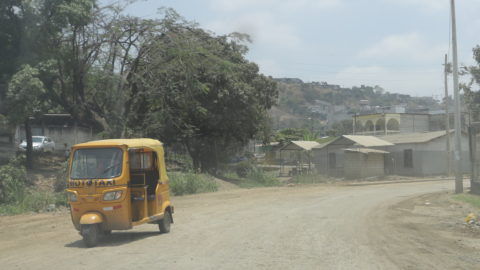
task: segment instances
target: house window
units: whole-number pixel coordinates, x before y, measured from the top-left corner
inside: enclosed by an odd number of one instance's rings
[[[335,169],[336,167],[336,154],[334,153],[330,153],[329,156],[329,168],[331,169]]]
[[[412,149],[408,149],[404,150],[404,167],[409,167],[407,168],[413,167],[413,153]]]

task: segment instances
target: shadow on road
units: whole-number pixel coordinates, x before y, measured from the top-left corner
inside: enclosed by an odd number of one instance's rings
[[[162,234],[159,232],[113,232],[109,235],[101,235],[97,247],[118,246],[131,243],[135,241],[141,240],[147,238],[156,236],[160,236]],[[83,242],[83,238],[82,240],[80,235],[80,239],[72,243],[66,244],[65,247],[74,248],[87,248]]]

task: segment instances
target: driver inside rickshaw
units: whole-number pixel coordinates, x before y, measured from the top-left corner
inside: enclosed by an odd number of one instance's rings
[[[97,158],[97,166],[96,173],[101,175],[98,177],[108,177],[112,175],[118,174],[114,172],[120,172],[121,170],[121,165],[122,157],[121,153],[116,151],[112,152],[109,151],[105,153],[100,153]],[[112,168],[108,171],[104,171],[110,167]]]

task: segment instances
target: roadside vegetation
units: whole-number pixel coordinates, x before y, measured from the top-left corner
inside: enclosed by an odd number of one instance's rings
[[[324,183],[331,183],[332,181],[332,179],[330,179],[323,175],[314,174],[312,175],[295,175],[292,180],[293,180],[293,182],[305,184]]]
[[[240,185],[241,188],[268,187],[280,186],[280,180],[276,177],[274,172],[266,172],[260,167],[254,164],[252,164],[246,168],[241,168],[246,171],[245,178],[241,179],[243,180]],[[237,173],[238,175],[238,168]]]
[[[22,164],[24,163],[25,156],[13,157],[10,162],[0,168],[0,214],[8,215],[19,214],[32,211],[34,212],[38,212],[46,208],[47,205],[54,204],[58,207],[62,205],[66,206],[68,205],[65,188],[59,191],[61,192],[46,191],[40,190],[27,184],[28,177],[26,169]]]
[[[462,202],[467,203],[475,207],[480,208],[480,196],[473,195],[469,194],[456,194],[458,195],[454,195],[453,198],[454,200]]]
[[[188,172],[177,172],[169,173],[169,177],[170,193],[173,196],[178,196],[194,194],[201,193],[214,192],[218,191],[219,186],[214,179],[207,174],[201,174],[190,171]]]

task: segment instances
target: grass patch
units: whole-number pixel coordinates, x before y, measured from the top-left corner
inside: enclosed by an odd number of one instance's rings
[[[24,198],[23,200],[8,204],[0,204],[0,213],[7,215],[13,215],[20,214],[33,211],[34,212],[38,212],[41,210],[45,209],[47,205],[54,204],[56,207],[61,206],[68,206],[68,202],[66,192],[66,190],[61,192],[56,193],[49,191],[39,191],[31,190]]]
[[[332,181],[323,175],[314,174],[312,175],[296,175],[293,177],[293,181],[297,183],[309,184],[318,183],[328,183]]]
[[[237,173],[235,172],[226,172],[228,173],[224,173],[223,176],[228,178],[235,179],[239,179],[239,177]]]
[[[177,172],[175,173],[170,173],[169,176],[170,194],[173,196],[177,196],[218,191],[219,185],[212,179],[207,175],[203,174],[199,174],[192,172]]]
[[[473,195],[467,194],[457,194],[452,197],[454,200],[462,202],[467,203],[475,207],[480,208],[480,196]]]
[[[252,165],[247,173],[247,175],[246,179],[244,179],[240,185],[241,188],[267,187],[272,187],[281,185],[280,184],[280,182],[278,178],[274,175],[276,173],[270,173],[266,172],[260,167],[258,167],[253,165],[253,167]]]
[[[13,158],[9,164],[0,167],[0,213],[3,214],[10,215],[19,214],[32,211],[37,212],[44,209],[48,204],[55,204],[57,207],[61,205],[68,206],[68,203],[65,188],[56,193],[51,191],[40,191],[34,188],[27,186],[26,181],[27,177],[27,173],[25,169],[21,164],[22,155],[18,158]]]

